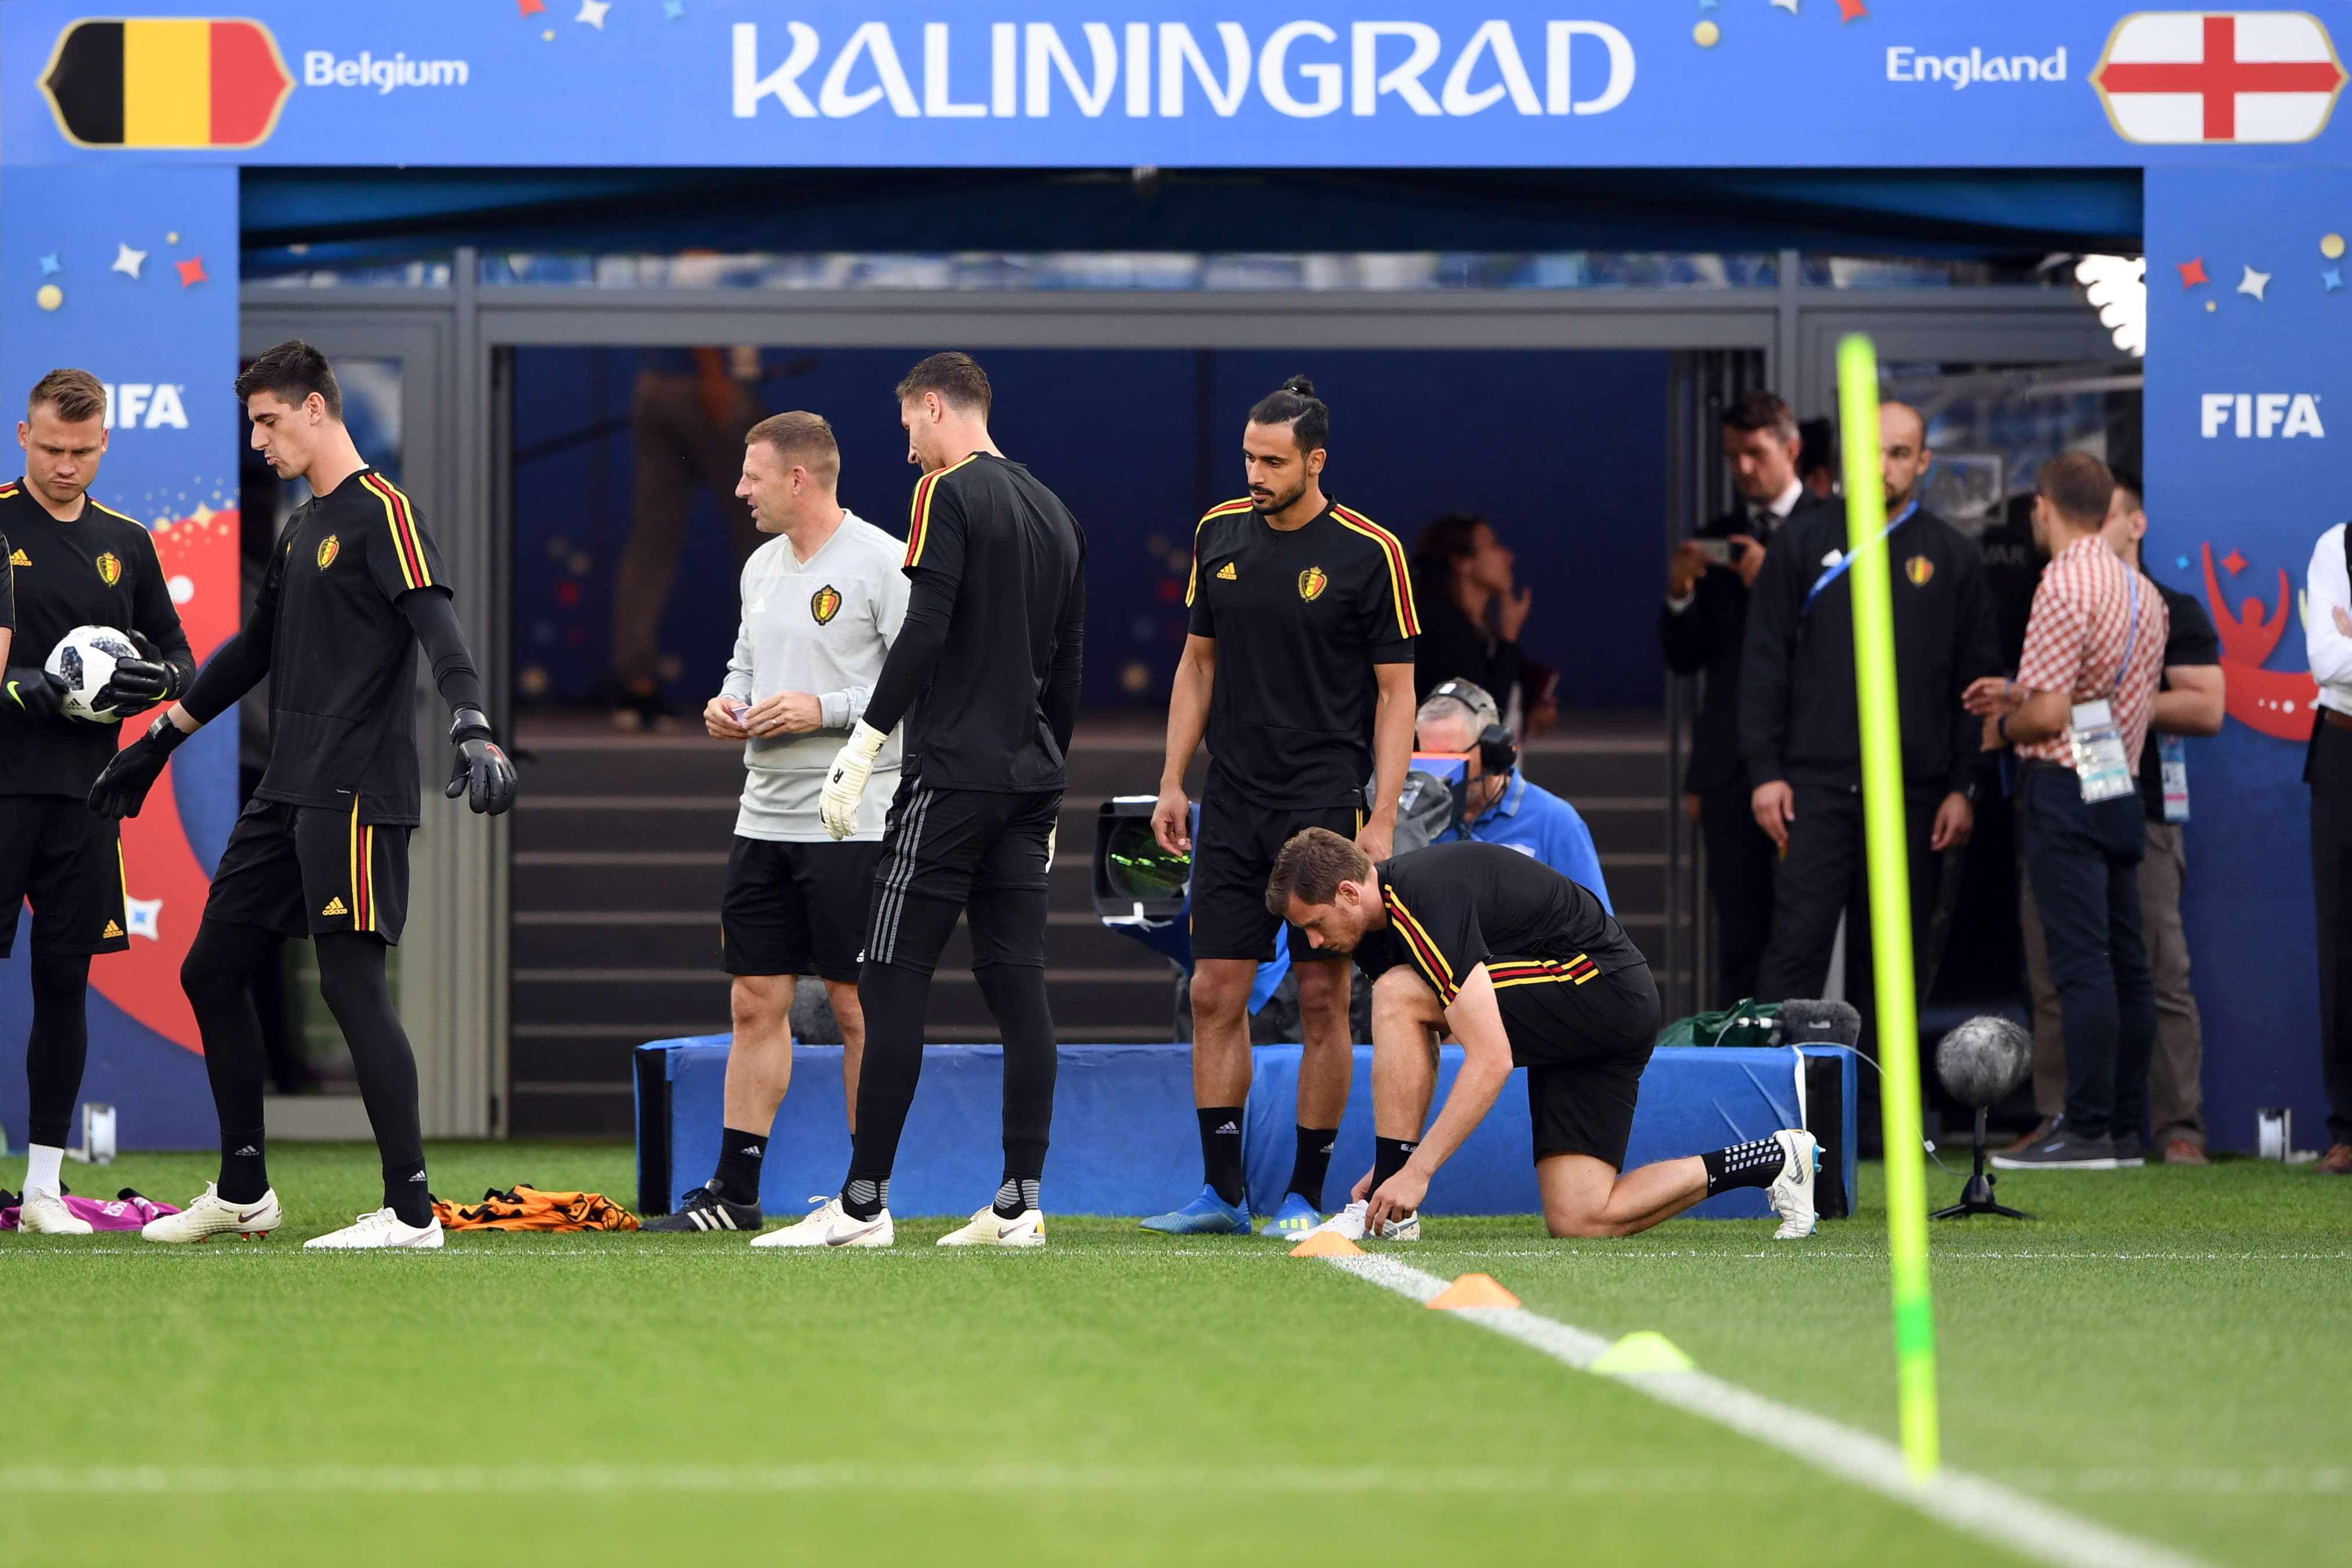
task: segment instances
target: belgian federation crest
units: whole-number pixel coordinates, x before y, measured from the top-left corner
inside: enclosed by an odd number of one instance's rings
[[[1904,565],[1905,577],[1916,587],[1925,587],[1934,576],[1935,563],[1924,555],[1914,555],[1906,559]]]
[[[340,553],[340,544],[339,536],[331,534],[320,542],[316,555],[318,569],[322,572],[330,568]]]
[[[1311,566],[1299,573],[1297,580],[1298,591],[1303,601],[1313,601],[1321,596],[1328,585],[1328,574],[1318,566]]]
[[[814,620],[820,625],[828,624],[837,614],[844,602],[843,595],[833,585],[827,584],[814,592],[810,601],[810,608]]]
[[[119,582],[122,574],[122,566],[118,557],[110,551],[95,557],[94,565],[101,580],[107,586],[111,587]]]

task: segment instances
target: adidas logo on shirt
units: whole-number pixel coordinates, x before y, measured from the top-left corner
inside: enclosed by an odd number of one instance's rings
[[[344,916],[349,913],[340,895],[335,895],[320,912],[322,916]]]
[[[15,567],[28,567],[32,564],[26,553],[21,549],[17,549],[13,553],[10,559],[10,566]]]
[[[110,918],[101,933],[102,938],[112,938],[121,936],[124,934],[118,923]]]
[[[1237,574],[1233,561],[1227,561],[1218,571],[1215,575],[1218,580],[1237,580]]]

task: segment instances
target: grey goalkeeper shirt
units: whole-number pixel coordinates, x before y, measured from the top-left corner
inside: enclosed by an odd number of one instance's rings
[[[822,706],[821,727],[814,732],[753,738],[745,745],[747,776],[735,832],[751,840],[832,842],[817,811],[825,772],[860,717],[906,613],[909,586],[900,569],[904,542],[847,512],[834,535],[806,561],[800,559],[789,537],[775,537],[753,553],[740,574],[741,620],[722,694],[739,703],[754,704],[782,691],[814,695]],[[895,730],[878,754],[854,840],[879,840],[884,809],[898,787],[902,737]]]

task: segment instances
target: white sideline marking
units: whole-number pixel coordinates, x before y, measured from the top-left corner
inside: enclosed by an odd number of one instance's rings
[[[1925,1483],[1912,1480],[1897,1446],[1823,1416],[1767,1398],[1702,1372],[1617,1375],[1613,1380],[1658,1400],[1767,1444],[1822,1470],[1919,1511],[1938,1521],[2057,1568],[2203,1568],[2199,1560],[2078,1517],[1988,1479],[1945,1468]],[[1459,1309],[1449,1314],[1518,1341],[1582,1372],[1612,1342],[1523,1309]],[[1328,1259],[1334,1267],[1423,1304],[1450,1283],[1383,1255]]]
[[[1073,1492],[1202,1488],[1266,1493],[1387,1492],[1392,1490],[1540,1494],[1548,1491],[1687,1493],[1772,1490],[1766,1478],[1706,1467],[1328,1467],[950,1466],[637,1467],[618,1465],[521,1466],[106,1467],[0,1467],[0,1485],[15,1494],[235,1493],[464,1493],[657,1491],[723,1492],[1038,1490]]]

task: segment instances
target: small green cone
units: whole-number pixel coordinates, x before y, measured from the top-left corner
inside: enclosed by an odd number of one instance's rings
[[[1696,1364],[1666,1337],[1655,1331],[1640,1331],[1622,1337],[1591,1364],[1590,1371],[1606,1375],[1694,1371]]]

